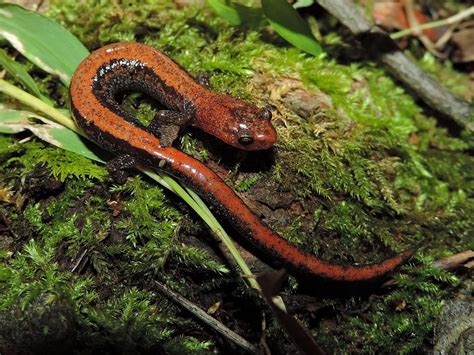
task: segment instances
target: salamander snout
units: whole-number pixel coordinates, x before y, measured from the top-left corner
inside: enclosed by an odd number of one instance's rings
[[[233,110],[233,129],[234,142],[232,145],[244,150],[262,150],[271,148],[276,141],[277,137],[276,132],[271,122],[272,112],[267,109],[260,109],[250,105],[244,109],[240,109]]]
[[[263,150],[271,148],[276,141],[277,137],[276,131],[271,122],[272,114],[270,110],[253,105],[227,95],[217,94],[212,94],[212,96],[201,99],[205,105],[198,101],[197,108],[197,113],[194,120],[193,125],[220,139],[226,143],[240,149],[252,151]]]
[[[277,136],[276,132],[273,126],[269,120],[264,121],[266,122],[259,121],[253,122],[249,124],[245,123],[239,123],[237,129],[236,127],[235,141],[234,145],[239,148],[245,150],[263,150],[271,148],[274,144],[276,142]]]

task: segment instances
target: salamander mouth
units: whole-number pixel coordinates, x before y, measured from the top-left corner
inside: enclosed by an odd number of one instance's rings
[[[254,140],[250,143],[246,144],[242,144],[240,141],[236,142],[238,144],[231,144],[237,148],[248,151],[255,151],[266,150],[272,148],[274,144],[274,142],[265,140],[265,141]]]
[[[245,134],[246,135],[242,135],[238,138],[238,142],[242,145],[247,146],[253,143],[254,142],[254,138],[251,135]]]

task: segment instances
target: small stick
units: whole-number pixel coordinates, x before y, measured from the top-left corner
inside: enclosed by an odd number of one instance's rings
[[[435,261],[434,260],[433,265],[443,270],[449,271],[453,271],[461,268],[472,269],[474,266],[474,250],[467,250]],[[390,287],[396,284],[395,280],[391,279],[383,283],[381,287],[384,288]]]
[[[73,273],[78,269],[85,257],[88,252],[88,250],[89,249],[85,248],[76,260],[76,261],[72,267],[70,271],[71,272]]]
[[[451,271],[463,267],[470,269],[474,267],[474,250],[468,250],[434,261],[433,265],[445,270]]]
[[[412,0],[405,0],[404,2],[406,15],[409,23],[409,27],[413,29],[415,34],[429,52],[436,56],[440,58],[446,58],[448,54],[444,54],[438,51],[434,44],[428,37],[428,36],[423,33],[422,30],[418,29],[419,23],[416,17],[415,12],[415,8]]]
[[[196,317],[226,338],[248,352],[254,354],[259,354],[258,348],[236,333],[211,316],[194,304],[182,296],[160,283],[155,281],[155,284],[159,291],[176,303],[191,313]]]
[[[440,20],[422,24],[406,29],[396,32],[391,34],[390,37],[395,40],[419,31],[426,29],[430,29],[440,27],[446,25],[451,25],[456,24],[465,18],[469,17],[474,15],[474,6],[472,6],[452,16],[445,19]]]
[[[443,48],[446,44],[452,37],[454,31],[458,26],[460,22],[456,22],[456,23],[449,25],[448,29],[444,32],[442,36],[439,38],[435,44],[436,49]]]

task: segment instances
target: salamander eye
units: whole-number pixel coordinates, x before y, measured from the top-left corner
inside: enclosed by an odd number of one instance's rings
[[[266,109],[262,109],[259,113],[259,117],[262,119],[266,120],[270,120],[272,118],[272,114],[270,110]]]
[[[249,133],[243,133],[238,139],[239,143],[243,145],[248,145],[254,142],[253,137],[248,134]]]

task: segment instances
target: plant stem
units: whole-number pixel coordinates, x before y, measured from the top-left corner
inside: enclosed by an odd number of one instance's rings
[[[259,349],[240,335],[230,329],[196,305],[184,297],[159,282],[155,282],[155,285],[158,290],[180,306],[188,311],[207,325],[226,338],[230,341],[239,346],[247,352],[253,354],[260,354]]]
[[[54,120],[56,122],[84,136],[84,135],[78,126],[74,122],[74,121],[67,116],[63,114],[55,108],[41,100],[11,84],[1,79],[0,80],[0,92],[3,92],[35,110],[43,113]]]
[[[468,16],[474,15],[474,5],[452,16],[445,19],[431,22],[419,25],[403,30],[390,34],[390,37],[395,40],[411,34],[416,33],[425,29],[437,28],[446,25],[450,25],[460,21],[465,18],[470,17]]]

